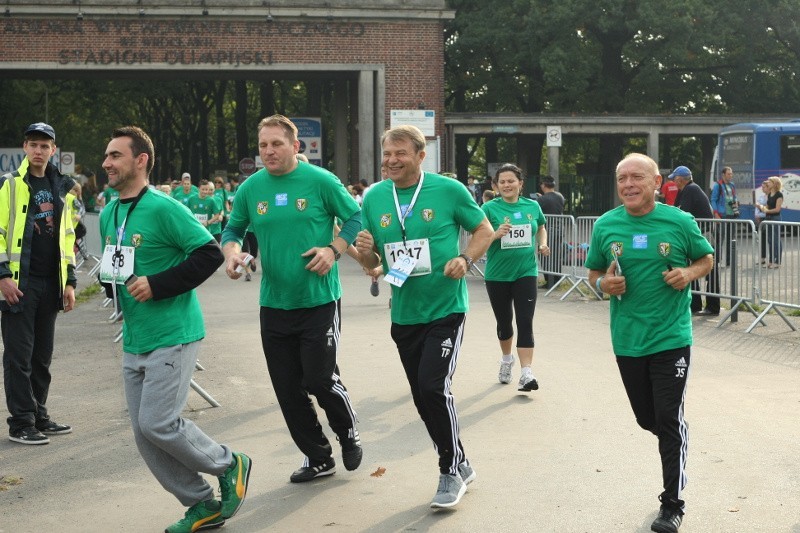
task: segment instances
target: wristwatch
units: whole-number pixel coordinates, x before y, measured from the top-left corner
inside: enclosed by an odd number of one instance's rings
[[[340,259],[341,255],[341,253],[331,244],[329,244],[328,247],[329,248],[334,252],[335,261],[337,261]]]
[[[465,254],[461,253],[458,257],[465,259],[468,271],[472,268],[474,261],[469,257]]]

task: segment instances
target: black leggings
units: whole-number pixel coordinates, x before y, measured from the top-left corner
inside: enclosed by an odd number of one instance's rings
[[[526,276],[511,282],[497,281],[485,281],[486,288],[497,323],[497,336],[500,341],[512,338],[514,334],[512,319],[516,316],[517,334],[517,348],[534,348],[533,321],[537,296],[537,278],[533,276]]]

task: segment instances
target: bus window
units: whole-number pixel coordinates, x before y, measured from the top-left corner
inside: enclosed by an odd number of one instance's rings
[[[780,169],[789,169],[800,168],[800,135],[781,135],[780,158]]]

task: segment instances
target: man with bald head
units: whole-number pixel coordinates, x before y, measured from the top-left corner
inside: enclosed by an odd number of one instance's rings
[[[684,398],[689,367],[692,336],[689,284],[711,271],[713,248],[702,235],[694,219],[688,214],[675,207],[655,202],[654,194],[663,183],[656,162],[646,155],[633,153],[627,156],[618,165],[616,171],[617,193],[622,204],[601,216],[594,225],[586,266],[589,270],[589,279],[599,291],[610,295],[611,333],[613,349],[624,386],[638,424],[658,437],[664,490],[659,497],[661,508],[651,528],[654,532],[677,533],[684,513],[684,502],[680,497],[686,482],[687,425],[684,419]]]

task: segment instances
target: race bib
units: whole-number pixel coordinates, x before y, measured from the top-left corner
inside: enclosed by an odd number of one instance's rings
[[[520,225],[512,225],[508,233],[501,238],[501,249],[506,249],[527,248],[532,246],[532,228],[531,224],[524,224]]]
[[[401,242],[388,243],[384,245],[384,254],[389,264],[394,265],[402,256],[410,256],[414,261],[413,268],[408,275],[413,276],[418,276],[430,274],[432,270],[429,243],[428,239],[419,239],[415,240],[407,240],[405,245]]]
[[[394,262],[389,272],[384,277],[385,281],[398,287],[401,287],[408,278],[417,262],[413,256],[403,254]]]
[[[208,220],[208,216],[207,214],[195,213],[194,215],[197,220],[202,224],[204,225],[206,224]]]
[[[101,261],[100,272],[100,281],[107,283],[125,284],[125,280],[133,274],[134,258],[135,248],[130,246],[122,246],[116,259],[117,267],[119,269],[115,277],[114,260],[115,262],[116,246],[108,244],[105,247]]]

